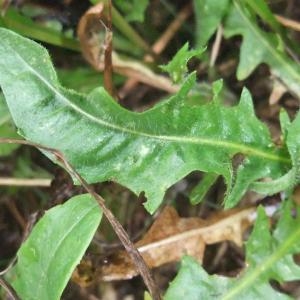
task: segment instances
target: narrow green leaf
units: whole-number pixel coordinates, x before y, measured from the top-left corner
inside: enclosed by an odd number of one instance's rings
[[[79,42],[74,38],[66,37],[63,32],[58,31],[48,28],[37,23],[32,21],[29,17],[22,15],[12,8],[9,8],[4,16],[0,15],[0,25],[15,31],[21,34],[37,40],[45,42],[58,46],[73,50],[80,50]]]
[[[245,270],[236,278],[228,278],[220,276],[207,274],[205,270],[193,259],[189,257],[184,257],[182,263],[179,273],[168,289],[165,298],[174,300],[181,299],[220,299],[224,300],[243,299],[265,299],[267,294],[269,299],[290,299],[290,297],[275,290],[271,286],[269,282],[272,279],[281,282],[300,279],[300,267],[296,265],[293,259],[293,254],[299,253],[300,249],[300,222],[299,209],[296,218],[293,218],[291,214],[291,202],[286,202],[282,210],[282,215],[272,235],[269,231],[269,221],[262,207],[258,209],[258,217],[251,235],[246,245],[246,260],[247,264]]]
[[[300,182],[300,114],[298,113],[296,117],[287,129],[287,133],[286,142],[292,159],[293,165],[292,173],[294,171],[294,175],[292,183],[293,185],[294,186]]]
[[[261,17],[263,21],[270,25],[271,28],[276,32],[280,32],[281,30],[280,24],[279,23],[269,8],[265,0],[246,0],[247,3],[255,12],[257,14]]]
[[[280,123],[282,134],[282,138],[283,142],[286,142],[288,132],[289,126],[290,128],[291,123],[290,119],[286,111],[282,109],[280,112],[279,119],[280,117]]]
[[[278,178],[286,173],[290,167],[290,160],[287,154],[274,146],[266,126],[257,119],[254,113],[251,97],[247,90],[243,91],[239,105],[232,107],[224,107],[214,102],[200,106],[186,105],[184,101],[195,81],[195,73],[188,77],[179,92],[168,100],[143,113],[130,112],[121,107],[101,88],[95,89],[87,97],[61,87],[58,81],[49,57],[45,49],[33,42],[5,29],[0,29],[0,84],[15,122],[21,134],[29,140],[58,149],[64,153],[66,158],[89,183],[107,180],[114,180],[127,187],[137,194],[144,191],[147,198],[146,208],[151,212],[155,211],[162,201],[166,189],[191,172],[197,170],[223,175],[228,187],[225,206],[230,207],[236,204],[252,182],[264,177]],[[238,153],[243,155],[244,159],[238,167],[233,167],[232,158]],[[55,159],[48,153],[49,158]]]
[[[189,60],[193,57],[201,55],[204,52],[205,48],[201,48],[194,50],[189,50],[189,44],[187,41],[182,47],[175,55],[170,62],[166,65],[161,65],[160,67],[163,71],[167,72],[175,83],[181,83],[188,71],[187,64]]]
[[[90,195],[85,194],[74,197],[62,205],[57,206],[47,211],[35,226],[29,237],[21,247],[17,254],[18,258],[17,264],[14,268],[16,278],[12,283],[21,299],[32,300],[40,299],[47,300],[54,300],[59,299],[75,267],[79,263],[91,240],[100,222],[102,214],[98,204]]]
[[[265,32],[258,27],[255,16],[251,14],[251,11],[247,9],[245,4],[241,1],[233,0],[226,19],[224,33],[227,38],[236,35],[243,35],[243,41],[240,52],[240,60],[237,72],[237,76],[239,80],[242,80],[249,76],[250,74],[259,64],[264,63],[268,64],[272,70],[272,73],[280,79],[288,88],[292,92],[300,98],[300,66],[291,60],[281,49],[281,42],[275,34]]]
[[[195,186],[191,192],[189,196],[190,202],[195,205],[203,201],[204,198],[207,193],[211,187],[216,181],[218,177],[218,175],[213,173],[206,173],[201,180],[200,183]]]
[[[196,45],[199,47],[205,46],[220,24],[223,18],[227,11],[228,7],[230,4],[230,0],[193,0],[194,4],[196,19]]]
[[[145,11],[149,4],[149,0],[132,0],[128,1],[118,0],[114,0],[114,4],[123,14],[128,21],[132,21],[143,22],[144,20]]]

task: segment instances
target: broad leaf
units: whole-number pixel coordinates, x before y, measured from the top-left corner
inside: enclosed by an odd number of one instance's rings
[[[276,178],[283,175],[290,167],[290,160],[287,154],[273,145],[267,128],[255,117],[251,97],[248,91],[244,90],[239,105],[231,108],[223,107],[217,99],[206,105],[192,106],[185,104],[184,100],[196,81],[193,74],[187,78],[180,91],[168,100],[143,113],[130,112],[121,107],[101,88],[96,89],[86,96],[62,88],[59,83],[49,57],[45,49],[33,42],[5,29],[0,29],[0,84],[15,122],[21,134],[27,139],[60,150],[83,177],[90,182],[113,180],[125,185],[137,194],[144,191],[147,198],[146,208],[151,212],[155,211],[160,204],[167,188],[192,171],[199,170],[224,175],[228,188],[225,206],[229,207],[236,204],[252,182],[263,177]],[[234,162],[236,155],[242,156],[243,160],[237,166]]]
[[[300,252],[300,221],[299,210],[296,218],[291,217],[291,207],[290,203],[286,203],[282,211],[282,216],[273,234],[269,233],[269,221],[261,207],[258,212],[258,217],[253,231],[246,245],[246,256],[247,268],[236,278],[230,278],[214,275],[208,275],[204,269],[193,259],[187,256],[183,259],[181,268],[177,276],[166,293],[166,300],[172,299],[173,300],[185,298],[186,299],[250,299],[265,299],[267,294],[269,299],[291,299],[286,295],[280,293],[272,288],[269,282],[272,279],[281,282],[300,279],[300,267],[295,264],[293,259],[293,255]]]
[[[255,15],[253,15],[251,11],[243,1],[233,0],[226,19],[224,33],[227,38],[236,35],[243,35],[243,41],[241,46],[240,59],[237,74],[238,79],[241,80],[249,76],[254,69],[261,63],[265,63],[269,65],[274,75],[280,78],[281,81],[286,85],[289,90],[299,97],[300,97],[300,87],[299,83],[300,79],[300,66],[294,62],[283,52],[280,38],[272,33],[268,33],[260,29],[257,24]]]
[[[92,238],[100,222],[102,214],[98,204],[90,195],[85,194],[74,197],[62,205],[57,206],[49,210],[35,226],[29,237],[21,247],[17,254],[18,260],[14,269],[16,280],[12,282],[13,285],[21,299],[32,300],[40,299],[47,300],[54,300],[59,299],[70,277],[73,270],[80,261]]]

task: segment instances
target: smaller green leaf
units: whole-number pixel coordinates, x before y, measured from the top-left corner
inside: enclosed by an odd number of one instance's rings
[[[281,30],[279,22],[277,20],[265,1],[266,0],[246,0],[247,4],[255,11],[255,13],[259,15],[265,22],[269,24],[274,31],[280,32]]]
[[[73,50],[79,51],[80,49],[79,43],[76,39],[65,36],[65,34],[59,31],[48,28],[33,21],[28,17],[21,14],[16,10],[11,7],[6,11],[5,15],[0,15],[0,26],[8,28],[25,36],[31,37],[31,38],[52,44],[61,47]]]
[[[16,275],[16,279],[12,284],[16,290],[21,299],[32,300],[42,299],[45,300],[54,300],[59,299],[70,277],[73,270],[80,261],[90,242],[101,220],[102,213],[97,202],[89,194],[83,194],[72,198],[63,205],[59,205],[47,211],[35,226],[29,237],[23,244],[18,252],[18,261],[14,269]]]
[[[147,9],[149,2],[149,0],[133,0],[127,1],[119,0],[115,0],[114,3],[119,10],[125,15],[126,20],[131,21],[143,22],[144,20],[145,10]]]
[[[170,62],[166,65],[164,65],[160,66],[163,71],[167,72],[175,83],[179,83],[179,82],[183,81],[184,78],[188,71],[187,64],[189,60],[193,57],[197,57],[201,55],[205,50],[205,48],[204,47],[197,49],[193,50],[189,50],[189,44],[188,42],[184,44],[184,45],[175,55]]]
[[[281,217],[272,235],[269,229],[269,221],[263,208],[258,208],[258,216],[252,233],[246,245],[246,259],[247,265],[244,271],[236,278],[228,278],[220,276],[207,274],[205,270],[191,257],[184,257],[178,275],[171,284],[165,296],[165,300],[196,299],[220,299],[224,300],[235,299],[264,299],[267,294],[269,299],[290,299],[290,297],[273,289],[269,283],[271,279],[276,280],[281,283],[287,281],[296,280],[300,278],[300,267],[293,261],[293,255],[300,252],[300,210],[298,209],[294,218],[291,214],[292,210],[292,202],[288,201],[283,205],[281,212]]]
[[[194,0],[194,4],[196,19],[196,44],[199,48],[199,46],[205,46],[220,24],[223,18],[227,11],[228,7],[230,4],[229,0]]]
[[[212,86],[213,94],[213,101],[218,104],[219,103],[221,102],[220,96],[223,86],[223,81],[224,80],[220,79],[218,80],[214,82],[213,82]]]
[[[174,280],[170,285],[165,295],[164,300],[183,300],[181,299],[191,300],[206,299],[204,300],[220,299],[219,297],[226,288],[228,284],[228,279],[224,277],[218,276],[209,276],[206,272],[198,263],[194,258],[187,256],[182,258],[181,266],[179,272]]]
[[[256,20],[256,16],[252,9],[251,9],[241,1],[233,0],[225,20],[224,29],[224,36],[227,38],[237,35],[243,35],[243,40],[240,51],[240,59],[237,71],[237,78],[240,80],[247,78],[259,64],[264,63],[269,65],[274,75],[279,78],[287,88],[297,96],[300,97],[300,88],[299,84],[300,78],[300,67],[283,51],[281,38],[276,34],[262,30],[258,25]]]
[[[192,204],[195,205],[201,202],[204,198],[208,191],[211,187],[216,181],[219,176],[218,174],[212,173],[205,173],[203,176],[203,177],[199,184],[196,185],[191,192],[189,197]]]
[[[290,119],[286,111],[285,110],[281,110],[280,113],[280,123],[282,135],[282,139],[285,143],[287,136],[289,126],[290,128],[291,123]]]

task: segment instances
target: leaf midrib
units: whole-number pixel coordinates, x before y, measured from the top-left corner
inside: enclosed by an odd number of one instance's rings
[[[119,131],[135,135],[165,141],[172,142],[191,143],[189,144],[205,145],[228,148],[247,155],[251,155],[256,156],[270,160],[277,161],[287,164],[290,164],[291,162],[289,158],[271,153],[245,145],[232,142],[224,141],[195,137],[172,136],[164,135],[156,135],[144,132],[132,130],[132,129],[121,127],[117,125],[107,122],[90,114],[74,104],[59,91],[56,87],[51,84],[40,74],[28,64],[26,60],[24,60],[22,56],[11,47],[10,46],[12,52],[14,52],[24,65],[39,79],[56,95],[65,103],[75,111],[89,119],[89,120],[108,128]]]
[[[43,274],[47,275],[45,277],[43,276],[39,277],[42,279],[49,279],[48,272],[50,270],[53,263],[53,262],[57,252],[58,253],[62,245],[62,244],[71,233],[74,230],[76,230],[76,228],[82,221],[85,218],[90,214],[90,212],[98,206],[99,205],[95,204],[86,211],[85,212],[82,216],[81,214],[80,222],[72,223],[74,224],[70,227],[68,227],[68,229],[61,238],[59,242],[53,252],[50,254],[53,254],[49,257],[47,267],[47,272]],[[37,294],[35,295],[40,295],[40,292],[41,288],[45,288],[45,284],[43,280],[39,280],[37,283],[37,290],[36,288]],[[46,271],[43,268],[42,272]]]
[[[277,248],[278,250],[273,252],[264,262],[258,266],[251,272],[243,278],[239,279],[239,284],[234,288],[229,291],[222,299],[223,300],[237,299],[234,297],[239,294],[241,291],[245,291],[248,287],[254,283],[260,275],[268,270],[275,264],[287,253],[290,248],[295,242],[299,241],[300,235],[300,226],[295,226],[296,230],[290,235],[288,239],[287,239]]]
[[[256,37],[260,40],[271,54],[273,56],[279,61],[279,64],[284,66],[287,71],[292,74],[294,78],[300,82],[300,77],[299,73],[294,70],[290,64],[286,63],[286,62],[280,54],[276,51],[274,51],[274,48],[267,42],[265,38],[262,37],[259,31],[257,31],[255,27],[244,14],[240,5],[237,1],[234,1],[234,4],[241,17],[245,22],[251,30]],[[270,63],[270,67],[272,68],[272,66]],[[267,58],[266,61],[267,63]]]

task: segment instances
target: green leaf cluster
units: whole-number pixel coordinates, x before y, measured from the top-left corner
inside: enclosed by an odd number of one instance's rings
[[[300,96],[300,89],[299,85],[300,77],[300,66],[294,63],[284,50],[282,45],[282,41],[285,37],[282,33],[280,26],[266,4],[264,0],[248,1],[233,0],[229,1],[225,0],[220,1],[212,0],[194,0],[194,4],[197,9],[197,45],[205,45],[209,39],[214,33],[219,25],[223,24],[225,37],[229,38],[238,35],[244,37],[240,49],[240,57],[237,72],[237,78],[240,80],[247,78],[259,64],[266,63],[271,69],[272,74],[278,78],[287,88],[299,98]],[[262,17],[265,22],[268,23],[275,32],[265,32],[257,23],[257,16]],[[216,8],[220,5],[220,9]]]
[[[269,225],[269,220],[263,208],[258,208],[258,217],[251,235],[246,244],[246,267],[237,278],[229,278],[216,275],[210,275],[192,258],[187,256],[183,258],[180,270],[177,276],[171,284],[165,296],[165,300],[188,299],[220,299],[224,300],[235,299],[266,299],[266,294],[269,299],[290,299],[290,297],[275,290],[270,284],[270,280],[274,280],[280,283],[299,279],[300,275],[300,267],[294,263],[293,255],[300,252],[300,224],[299,209],[293,212],[291,202],[286,202],[281,210],[282,215],[273,233],[270,232]],[[292,212],[296,213],[296,217],[292,217]]]
[[[198,203],[219,175],[223,175],[227,188],[224,207],[233,207],[249,189],[265,194],[291,190],[300,180],[300,114],[291,122],[285,112],[281,113],[282,147],[274,145],[267,128],[255,115],[250,93],[244,88],[239,104],[232,107],[223,106],[220,95],[222,85],[220,81],[213,85],[214,96],[211,102],[202,105],[187,101],[196,85],[196,75],[187,73],[187,63],[192,57],[201,55],[205,45],[222,22],[226,38],[238,35],[243,37],[237,74],[238,79],[245,79],[260,63],[267,63],[278,78],[295,94],[299,96],[300,68],[287,56],[282,47],[283,35],[280,27],[265,2],[258,0],[253,1],[223,0],[194,0],[198,23],[197,50],[189,50],[188,42],[179,50],[170,63],[162,67],[175,81],[182,84],[179,92],[147,111],[140,113],[131,112],[121,107],[101,88],[96,88],[86,95],[63,87],[60,83],[47,52],[43,47],[4,28],[0,28],[0,85],[10,112],[0,97],[0,136],[12,137],[16,135],[10,121],[10,113],[21,135],[30,141],[60,150],[80,174],[90,183],[94,183],[108,180],[115,181],[127,187],[137,194],[145,192],[147,210],[152,213],[159,207],[167,189],[192,171],[199,170],[206,173],[202,183],[191,192],[191,203]],[[270,278],[279,282],[300,279],[300,268],[293,263],[293,255],[300,251],[299,211],[294,219],[291,215],[292,203],[286,202],[282,210],[282,215],[273,233],[269,231],[268,220],[262,208],[258,209],[258,218],[251,236],[246,245],[248,265],[238,278],[232,279],[208,275],[191,257],[185,257],[178,275],[166,293],[166,299],[250,299],[261,298],[267,295],[274,299],[289,299],[269,285]],[[87,195],[80,195],[48,211],[35,227],[31,235],[18,252],[18,262],[15,268],[16,279],[12,284],[23,299],[59,299],[72,271],[81,258],[101,220],[101,213],[96,202]],[[134,14],[126,16],[131,20],[141,20],[148,2],[132,1],[121,5],[139,6],[140,10],[133,10]],[[15,22],[11,24],[4,18],[0,19],[2,25],[20,30],[21,17],[16,15]],[[265,32],[257,25],[257,16],[261,17],[274,32]],[[13,149],[0,146],[0,155],[7,154]],[[78,89],[83,71],[79,70],[79,79],[75,83]],[[39,38],[40,30],[32,30],[35,37]],[[60,73],[67,84],[68,74]],[[56,162],[52,154],[44,152],[48,157]],[[69,48],[78,47],[70,41]]]

